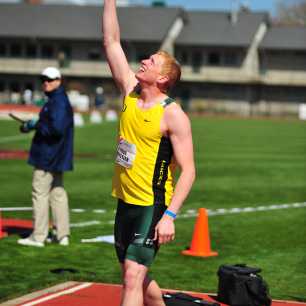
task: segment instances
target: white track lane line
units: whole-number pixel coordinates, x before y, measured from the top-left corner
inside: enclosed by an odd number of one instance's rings
[[[0,207],[0,212],[3,211],[3,212],[14,211],[31,211],[34,209],[31,207]]]
[[[52,294],[39,299],[28,303],[22,304],[20,305],[23,306],[32,306],[37,305],[44,302],[58,297],[63,295],[70,294],[77,291],[88,287],[92,285],[94,283],[84,283],[82,284],[77,286],[69,289]]]
[[[275,210],[289,209],[296,208],[302,208],[306,207],[306,202],[301,202],[303,203],[280,204],[276,205],[276,204],[265,206],[252,207],[232,208],[227,209],[219,208],[221,209],[212,210],[208,209],[207,211],[208,215],[209,216],[228,215],[233,214],[249,213],[253,212],[257,212]],[[193,209],[194,210],[185,211],[187,212],[179,215],[178,214],[178,218],[188,218],[197,216],[198,212]]]
[[[73,228],[80,227],[85,227],[95,225],[101,224],[101,222],[97,220],[92,220],[94,221],[89,221],[77,223],[70,223],[70,227],[75,227]]]
[[[207,209],[208,216],[228,215],[235,214],[247,213],[267,211],[276,210],[290,209],[297,208],[306,208],[306,202],[300,202],[302,203],[280,204],[275,204],[264,206],[263,205],[252,207],[230,208],[227,209],[221,208],[213,210],[211,209]],[[113,224],[113,221],[108,221],[102,222],[94,220],[93,221],[83,222],[70,225],[73,227],[80,227],[93,225],[100,224]],[[13,211],[31,211],[33,207],[0,207],[0,212]],[[178,218],[190,218],[195,217],[199,214],[197,209],[189,209],[184,213],[178,215]],[[77,209],[71,209],[71,212],[81,213],[85,213],[89,211],[96,213],[106,213],[106,210],[99,210],[95,209],[91,210],[81,209],[75,208]],[[196,203],[197,205],[200,203]]]

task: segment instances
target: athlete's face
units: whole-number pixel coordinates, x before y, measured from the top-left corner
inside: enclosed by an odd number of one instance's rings
[[[165,59],[161,56],[163,55],[156,54],[154,54],[148,58],[141,61],[141,66],[136,74],[136,78],[141,82],[147,83],[150,84],[154,84],[162,77],[161,73],[164,60]]]

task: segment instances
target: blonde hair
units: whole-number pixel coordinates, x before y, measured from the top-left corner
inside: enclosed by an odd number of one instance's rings
[[[164,62],[162,66],[162,69],[161,74],[167,76],[168,76],[169,80],[166,85],[166,90],[168,90],[172,88],[180,79],[181,75],[181,69],[180,65],[174,57],[167,52],[162,50],[160,50],[156,53],[164,58]]]

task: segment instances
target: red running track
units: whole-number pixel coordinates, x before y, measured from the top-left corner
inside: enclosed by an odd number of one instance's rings
[[[4,113],[14,111],[14,112],[37,113],[39,112],[41,108],[37,106],[33,105],[28,105],[10,104],[0,104],[0,112]]]
[[[0,305],[21,306],[33,306],[37,305],[42,306],[119,306],[120,302],[121,286],[119,285],[96,283],[73,283],[66,287],[59,290],[50,290],[53,292],[37,294],[35,298],[28,296],[16,300],[16,302],[10,301]],[[302,303],[290,301],[273,301],[272,306],[306,306],[306,303]],[[209,301],[214,301],[211,297],[204,293],[190,292],[186,292]],[[162,290],[165,292],[174,290]],[[225,306],[224,304],[220,304],[220,306]]]

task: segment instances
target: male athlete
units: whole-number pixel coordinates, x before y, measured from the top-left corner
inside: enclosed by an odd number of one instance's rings
[[[180,67],[173,57],[166,52],[160,51],[141,61],[141,65],[136,75],[130,68],[120,43],[120,32],[117,15],[115,0],[104,0],[103,25],[104,45],[108,62],[114,79],[124,96],[123,108],[120,119],[118,144],[113,183],[112,195],[118,199],[118,203],[115,224],[115,242],[117,255],[122,267],[123,287],[121,306],[165,306],[160,289],[156,282],[148,278],[148,270],[160,245],[170,242],[174,239],[175,233],[174,220],[189,192],[195,178],[192,137],[189,119],[182,110],[167,94],[168,90],[180,79]],[[181,172],[174,190],[173,183],[174,160]]]

